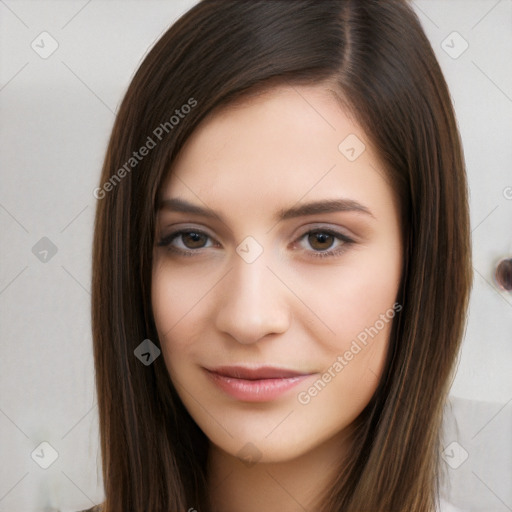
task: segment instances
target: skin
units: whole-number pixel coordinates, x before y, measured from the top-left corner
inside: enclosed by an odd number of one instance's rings
[[[358,336],[394,307],[402,270],[402,244],[396,198],[385,177],[383,166],[360,127],[340,106],[326,84],[312,86],[278,87],[231,107],[222,109],[205,119],[188,140],[161,190],[161,199],[180,198],[215,211],[222,219],[164,209],[158,211],[152,285],[152,304],[163,356],[171,379],[188,411],[210,440],[209,469],[210,495],[218,511],[296,511],[311,507],[343,458],[353,423],[373,395],[382,372],[392,321],[386,323],[338,372],[332,366]],[[258,403],[236,400],[213,384],[203,368],[237,364],[250,366],[271,365],[311,374],[307,379],[274,400]],[[322,213],[274,221],[277,212],[306,203],[342,198],[351,199],[365,206],[372,215],[356,211]],[[351,162],[337,147],[350,134],[355,134],[367,147],[357,159]],[[204,232],[207,236],[178,236],[168,243],[178,250],[196,251],[188,257],[157,243],[184,228]],[[305,404],[297,396],[305,393],[330,368],[331,380]],[[249,235],[258,245],[243,246],[253,257],[258,246],[264,251],[249,264],[236,249]],[[335,237],[307,235],[313,230],[332,230],[354,241],[348,244]],[[343,249],[338,254],[322,257],[314,254]],[[248,453],[255,463],[243,463],[239,457]]]

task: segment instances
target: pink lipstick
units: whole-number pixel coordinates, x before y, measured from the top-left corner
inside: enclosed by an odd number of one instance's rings
[[[213,383],[223,391],[237,400],[251,402],[262,402],[274,400],[312,375],[313,374],[303,373],[285,369],[266,366],[254,368],[249,368],[241,366],[224,366],[211,369],[205,369],[206,373]]]

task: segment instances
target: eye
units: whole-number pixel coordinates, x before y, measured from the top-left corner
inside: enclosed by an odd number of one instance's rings
[[[330,229],[320,229],[309,230],[296,240],[309,256],[314,257],[321,257],[336,256],[347,250],[350,245],[356,242],[343,234]],[[162,239],[158,244],[158,246],[164,247],[168,250],[184,256],[192,256],[200,254],[202,249],[219,246],[208,234],[200,230],[194,229],[183,229],[172,233]]]
[[[171,251],[186,255],[191,255],[199,249],[207,248],[213,246],[209,235],[199,230],[191,229],[185,229],[173,233],[162,239],[158,244],[158,246],[162,246]],[[210,245],[207,244],[210,239]]]
[[[306,247],[305,249],[312,257],[319,257],[336,256],[347,250],[348,246],[356,242],[343,234],[329,229],[320,229],[311,230],[303,234],[297,241],[302,241],[302,247],[304,247],[304,241],[313,250],[309,252]]]

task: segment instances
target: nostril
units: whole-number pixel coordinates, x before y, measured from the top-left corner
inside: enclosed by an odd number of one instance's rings
[[[499,288],[506,291],[512,291],[512,258],[505,258],[500,261],[497,265],[495,272],[495,280]]]

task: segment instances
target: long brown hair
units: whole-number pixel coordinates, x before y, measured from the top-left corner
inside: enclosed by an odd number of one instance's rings
[[[151,276],[157,194],[181,147],[206,115],[272,85],[331,83],[377,150],[400,204],[403,235],[405,242],[403,277],[397,300],[404,308],[393,320],[387,361],[376,392],[358,420],[357,435],[349,458],[322,498],[321,511],[432,512],[437,500],[441,419],[465,325],[466,312],[471,285],[470,234],[464,157],[449,92],[430,44],[412,7],[404,0],[203,0],[182,16],[157,42],[139,67],[120,106],[105,157],[100,184],[94,195],[98,198],[93,249],[92,320],[106,512],[211,511],[206,483],[207,440],[178,399],[161,356],[146,367],[133,352],[146,338],[159,346],[151,305]]]

